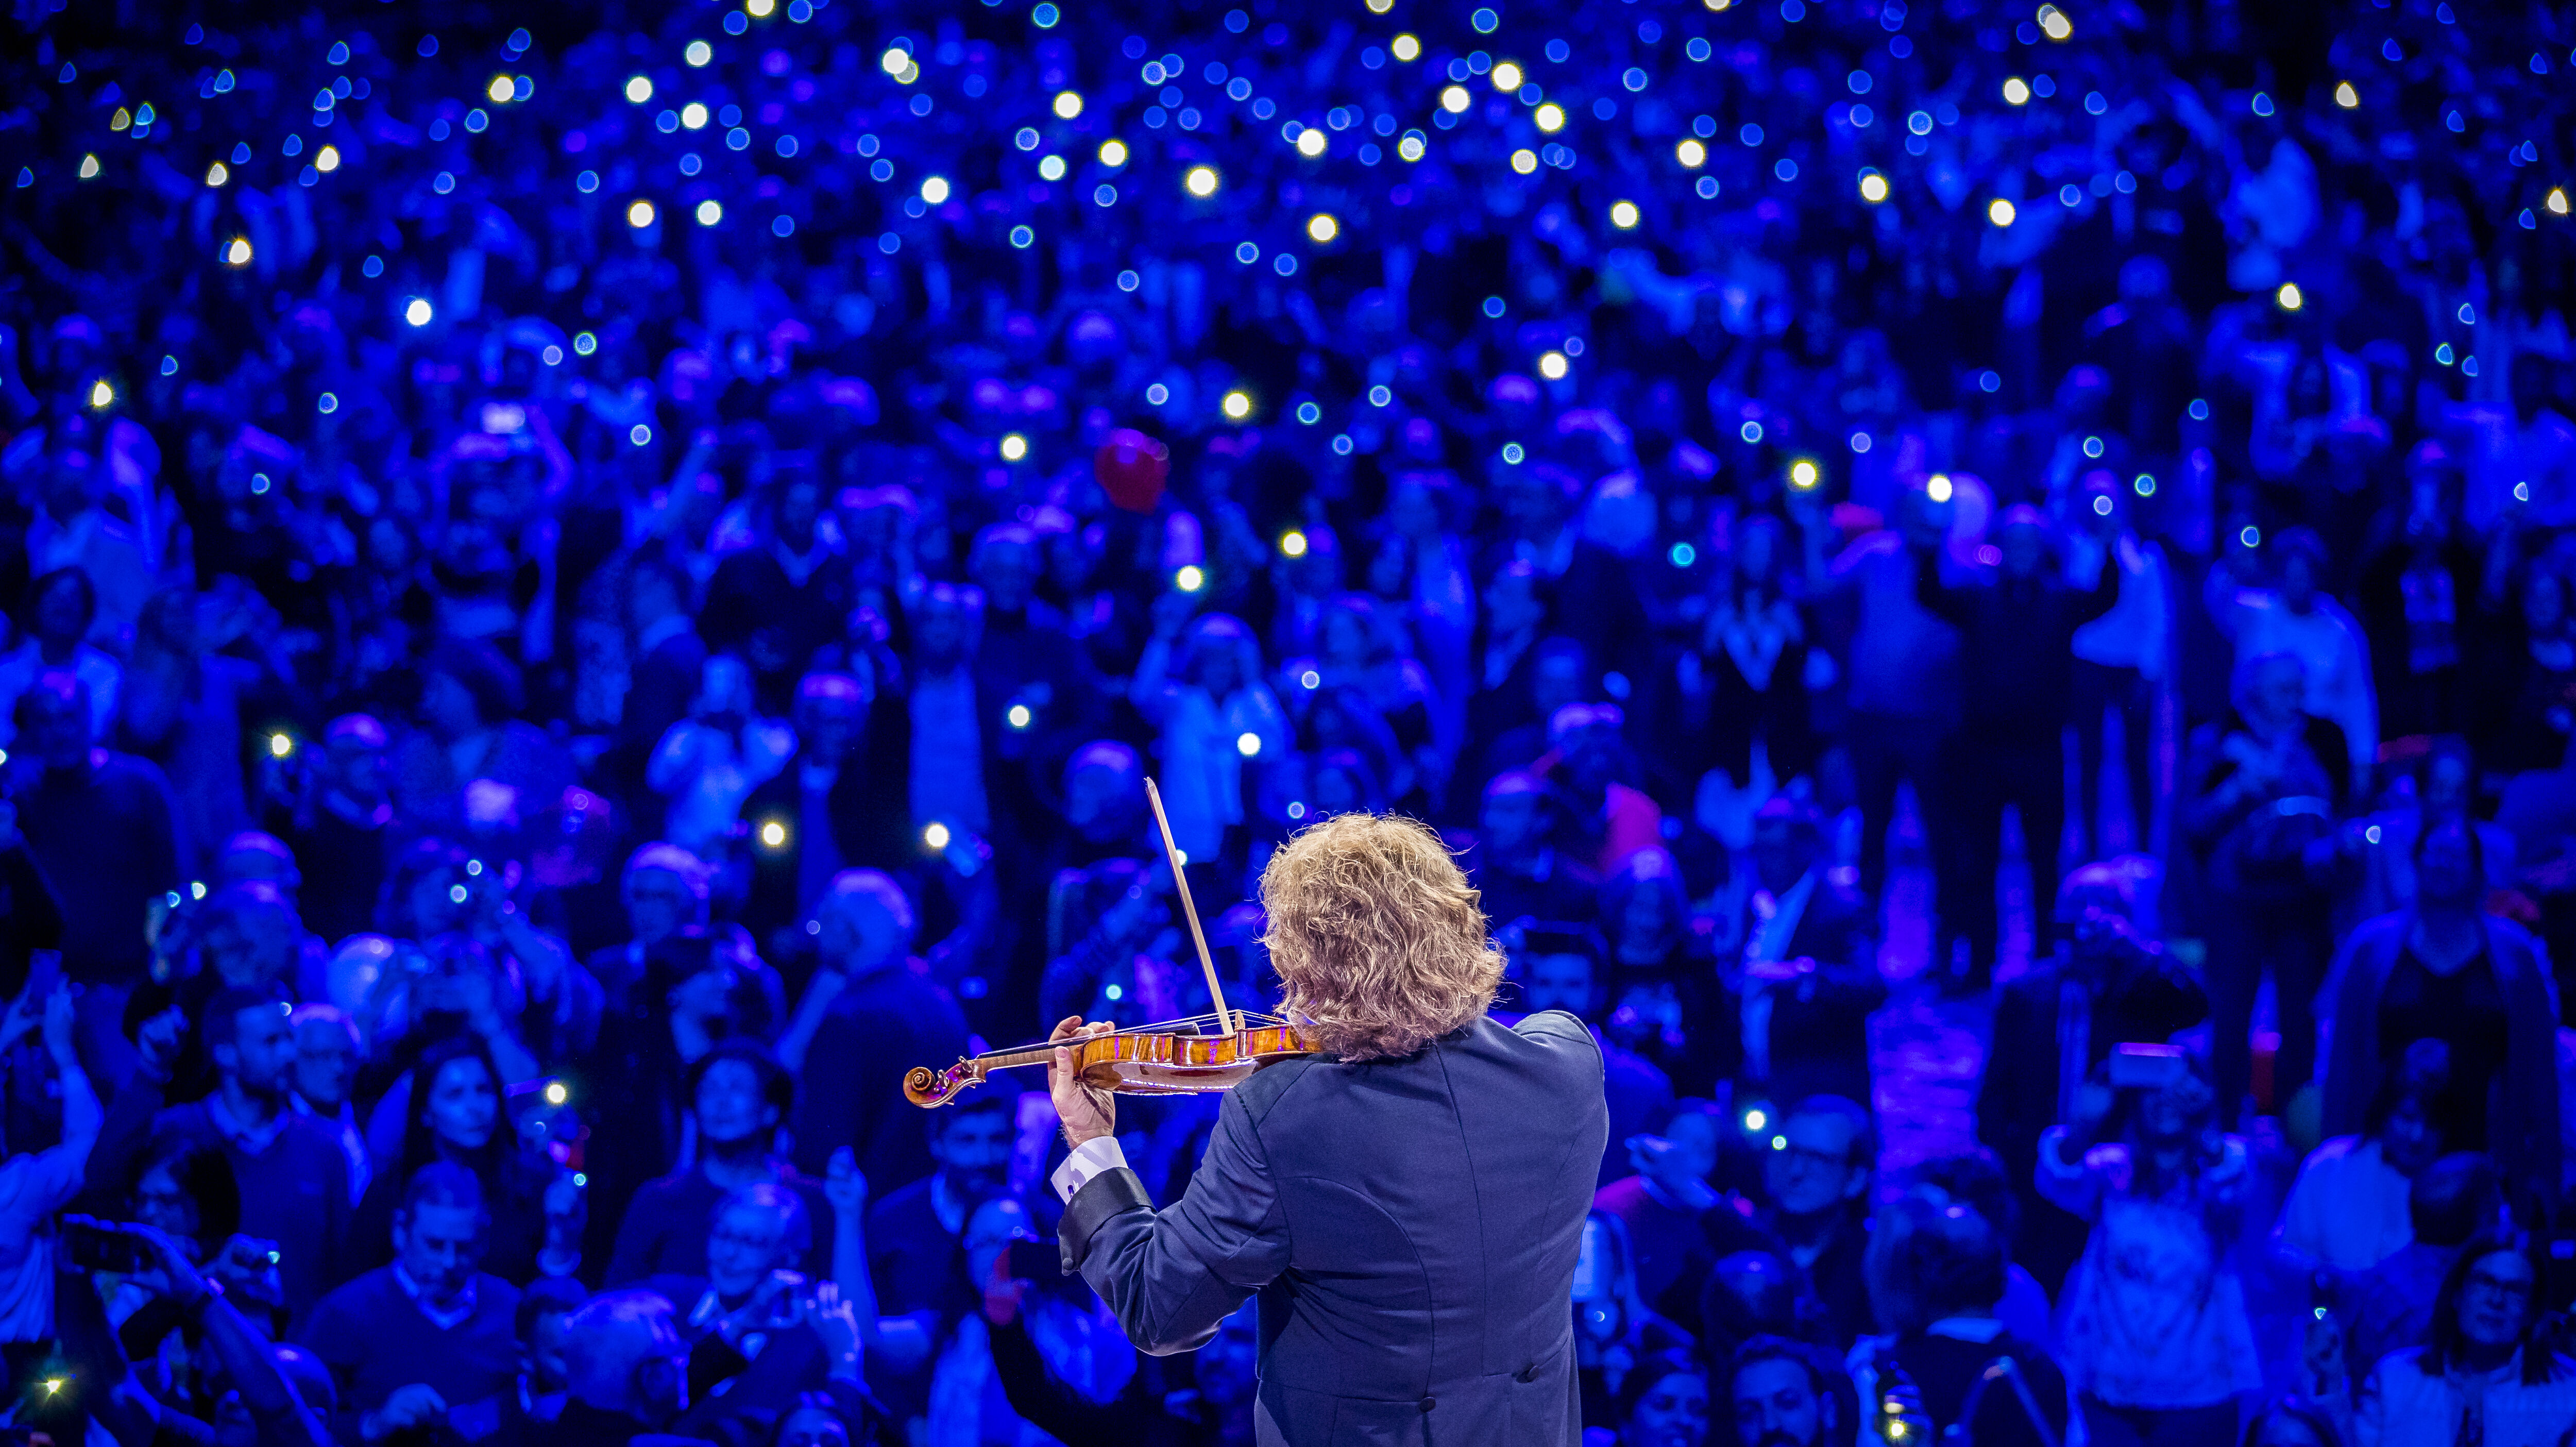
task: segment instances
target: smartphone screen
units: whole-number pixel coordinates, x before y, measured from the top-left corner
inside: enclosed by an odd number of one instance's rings
[[[1587,1219],[1584,1225],[1580,1251],[1574,1277],[1572,1298],[1577,1301],[1594,1301],[1605,1295],[1607,1286],[1604,1268],[1604,1229],[1599,1221]]]

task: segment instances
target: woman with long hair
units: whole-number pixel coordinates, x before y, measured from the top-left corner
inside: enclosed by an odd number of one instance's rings
[[[491,1218],[482,1270],[517,1284],[541,1275],[567,1275],[578,1263],[578,1227],[550,1229],[550,1206],[560,1215],[569,1207],[556,1165],[541,1150],[521,1142],[509,1111],[504,1080],[487,1047],[477,1038],[455,1034],[425,1047],[411,1071],[401,1155],[391,1169],[379,1172],[352,1216],[348,1246],[352,1271],[369,1269],[392,1260],[391,1229],[405,1184],[422,1167],[441,1160],[471,1169],[481,1182]]]
[[[2436,1294],[2428,1340],[2423,1346],[2390,1353],[2372,1369],[2355,1399],[2353,1438],[2359,1447],[2450,1447],[2463,1442],[2485,1447],[2556,1447],[2576,1425],[2576,1365],[2534,1333],[2542,1317],[2538,1264],[2519,1237],[2499,1230],[2474,1235],[2461,1249]]]
[[[1806,674],[1806,627],[1798,602],[1788,593],[1783,571],[1784,530],[1776,517],[1756,514],[1732,522],[1721,550],[1721,566],[1711,586],[1701,636],[1676,662],[1684,715],[1690,733],[1707,740],[1706,765],[1725,770],[1740,788],[1752,782],[1754,746],[1761,743],[1773,777],[1782,781],[1808,772],[1815,750],[1810,723]]]

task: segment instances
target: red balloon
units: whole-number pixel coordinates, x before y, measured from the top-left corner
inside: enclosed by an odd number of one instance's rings
[[[1141,515],[1152,512],[1164,491],[1169,469],[1169,449],[1152,437],[1135,430],[1122,428],[1114,431],[1095,453],[1095,476],[1113,505]]]

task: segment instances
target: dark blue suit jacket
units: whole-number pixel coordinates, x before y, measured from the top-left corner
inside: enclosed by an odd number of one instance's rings
[[[1095,1176],[1073,1198],[1059,1233],[1065,1260],[1101,1294],[1140,1350],[1161,1355],[1199,1347],[1246,1297],[1259,1293],[1262,1361],[1256,1436],[1271,1447],[1335,1444],[1522,1444],[1573,1447],[1582,1437],[1570,1300],[1581,1237],[1607,1135],[1602,1056],[1588,1029],[1571,1015],[1546,1011],[1509,1028],[1483,1018],[1404,1058],[1355,1063],[1313,1056],[1271,1066],[1227,1094],[1207,1154],[1180,1203],[1158,1213],[1132,1171]]]

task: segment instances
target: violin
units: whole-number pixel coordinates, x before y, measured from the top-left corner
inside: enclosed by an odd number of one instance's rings
[[[1176,849],[1156,785],[1148,778],[1146,792],[1170,862],[1171,872],[1214,1008],[1209,1014],[969,1056],[942,1070],[920,1065],[906,1073],[905,1098],[924,1109],[944,1105],[997,1070],[1051,1063],[1057,1049],[1072,1050],[1077,1071],[1087,1085],[1123,1094],[1166,1094],[1222,1091],[1240,1083],[1268,1064],[1320,1051],[1290,1022],[1277,1016],[1228,1010],[1185,876],[1183,855]]]

